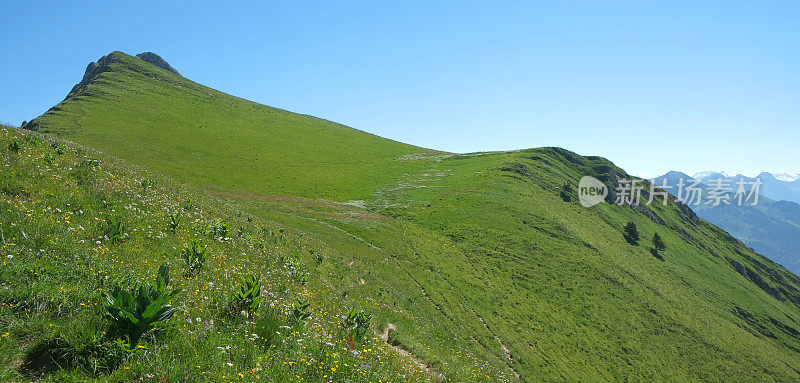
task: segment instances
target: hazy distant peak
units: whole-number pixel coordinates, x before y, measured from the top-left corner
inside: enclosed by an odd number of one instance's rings
[[[800,173],[774,173],[773,176],[780,181],[791,182],[795,181],[800,180]]]
[[[710,177],[717,178],[723,177],[728,178],[735,176],[730,173],[726,171],[722,170],[723,171],[705,171],[697,173],[696,173],[691,177],[697,179],[702,179]]]
[[[685,179],[689,179],[694,178],[687,174],[679,171],[672,170],[658,178],[678,179],[680,178]]]
[[[767,172],[761,172],[757,177],[763,180],[776,180],[776,179],[771,173]]]
[[[785,173],[787,172],[778,173],[762,172],[755,176],[751,176],[739,174],[735,174],[727,171],[702,171],[694,174],[692,177],[697,179],[716,178],[720,178],[720,177],[737,179],[740,178],[746,178],[751,179],[757,177],[768,180],[774,180],[786,182],[792,182],[800,180],[800,173]]]

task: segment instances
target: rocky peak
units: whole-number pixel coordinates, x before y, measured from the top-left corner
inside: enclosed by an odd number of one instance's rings
[[[97,62],[93,62],[89,63],[86,69],[83,77],[81,81],[72,88],[69,94],[73,94],[78,90],[91,81],[91,79],[95,77],[101,73],[109,70],[109,64],[119,61],[115,54],[112,52],[111,54],[101,57]]]
[[[157,54],[150,52],[142,52],[144,53],[137,54],[136,57],[142,59],[142,60],[178,75],[181,74],[174,68],[165,60]]]
[[[110,70],[110,64],[122,61],[125,56],[120,52],[113,52],[105,56],[101,57],[98,61],[89,63],[81,81],[73,87],[69,94],[72,95],[76,93],[98,75],[109,70]],[[150,52],[144,52],[135,56],[144,61],[176,74],[179,75],[181,74],[165,60],[157,54]]]

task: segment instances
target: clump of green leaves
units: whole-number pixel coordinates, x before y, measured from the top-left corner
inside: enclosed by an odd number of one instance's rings
[[[238,291],[233,294],[231,305],[230,304],[229,314],[240,314],[245,317],[249,317],[258,310],[261,300],[261,285],[260,278],[252,275],[248,275],[241,280]]]
[[[206,248],[197,241],[193,241],[190,243],[185,245],[181,252],[182,259],[188,267],[187,276],[193,276],[196,272],[204,266],[206,259]]]
[[[352,348],[355,343],[364,341],[369,330],[371,321],[371,315],[367,314],[362,310],[356,310],[354,307],[349,310],[348,314],[344,317],[342,325],[345,333],[346,339]]]
[[[143,188],[150,188],[155,187],[156,183],[157,182],[153,179],[149,178],[145,178],[140,181],[140,186]]]
[[[259,251],[262,251],[266,249],[266,245],[262,239],[258,237],[251,236],[247,236],[247,242],[255,249]]]
[[[324,262],[325,258],[322,254],[316,254],[314,250],[312,248],[310,251],[309,249],[309,253],[315,260],[317,265],[321,265]]]
[[[149,331],[163,326],[174,314],[176,310],[167,303],[179,293],[178,289],[167,293],[167,287],[169,283],[169,268],[165,263],[159,269],[155,285],[142,284],[130,291],[125,290],[118,286],[114,288],[111,294],[102,293],[107,303],[105,307],[108,312],[108,316],[117,328],[130,342],[131,346],[135,346],[143,335]]]
[[[9,144],[8,146],[8,150],[14,153],[18,153],[21,149],[21,147],[20,143],[16,140],[12,140]]]
[[[168,230],[172,233],[174,234],[179,226],[180,222],[180,216],[179,216],[175,214],[170,214],[170,219],[167,225]]]
[[[229,225],[226,221],[219,219],[215,219],[212,223],[209,228],[209,233],[212,237],[217,238],[224,239],[228,237],[229,231]]]
[[[102,221],[99,228],[101,236],[112,243],[119,243],[123,241],[126,235],[125,230],[125,226],[121,218],[117,216],[110,216]]]
[[[47,153],[43,153],[42,156],[43,161],[47,164],[50,165],[52,165],[56,158],[53,154]]]
[[[40,139],[35,135],[25,135],[24,138],[25,141],[33,146],[37,146],[41,143],[41,139]]]
[[[311,314],[308,310],[310,303],[305,303],[301,300],[296,301],[292,307],[292,311],[289,318],[293,324],[301,324],[307,320],[311,315]]]
[[[293,274],[295,278],[300,286],[305,286],[309,281],[309,273],[306,269],[302,268],[294,271]]]
[[[63,156],[65,152],[64,151],[63,147],[59,142],[55,141],[54,141],[50,143],[51,148],[53,148],[56,154],[60,156]]]
[[[639,238],[639,234],[636,225],[632,222],[628,222],[628,224],[624,227],[623,232],[623,236],[627,242],[633,245],[638,245]]]

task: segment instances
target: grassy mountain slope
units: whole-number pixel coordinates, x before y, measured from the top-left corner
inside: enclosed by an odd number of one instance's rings
[[[722,231],[682,211],[673,202],[641,209],[605,204],[588,211],[572,200],[566,203],[559,194],[564,183],[574,185],[585,174],[611,178],[625,173],[603,159],[582,157],[559,149],[539,149],[519,152],[446,157],[416,180],[427,187],[403,187],[380,195],[375,202],[377,212],[405,218],[453,239],[463,256],[451,266],[441,264],[437,274],[457,285],[457,290],[509,351],[515,369],[532,380],[557,376],[567,381],[644,379],[729,380],[743,379],[780,380],[797,376],[784,362],[793,365],[800,344],[793,329],[797,327],[798,277],[749,250]],[[631,246],[622,238],[621,229],[629,221],[635,222],[641,234],[641,246]],[[649,240],[657,231],[669,248],[656,259],[649,250]],[[760,366],[771,366],[754,374]],[[496,343],[487,346],[500,350]]]
[[[0,126],[2,165],[0,173],[0,244],[3,256],[0,275],[0,380],[18,382],[30,380],[58,381],[258,381],[420,381],[432,378],[414,359],[400,355],[384,342],[372,336],[364,342],[349,342],[341,321],[350,306],[379,313],[375,305],[358,297],[341,297],[322,278],[308,277],[329,266],[334,256],[361,256],[365,251],[352,241],[338,245],[335,235],[316,242],[304,232],[242,213],[236,207],[196,189],[175,184],[169,178],[67,143]],[[100,296],[117,285],[129,288],[152,278],[160,264],[171,264],[171,287],[180,290],[171,303],[180,310],[160,332],[145,336],[138,345],[120,344],[105,316],[105,300]],[[261,277],[263,304],[247,318],[224,314],[245,275]],[[196,240],[206,249],[206,263],[192,274],[180,251]],[[483,364],[464,355],[468,370],[451,372],[465,380],[476,380],[492,372]],[[298,323],[292,320],[293,304],[299,299],[309,304],[310,318]],[[111,223],[120,223],[120,231],[112,235]],[[229,232],[222,235],[221,224],[227,225]],[[177,217],[177,225],[171,226],[171,217]]]
[[[131,63],[115,67],[86,89],[99,89],[97,94],[70,98],[34,122],[32,128],[58,135],[166,173],[183,182],[208,186],[215,196],[230,202],[224,206],[301,232],[331,260],[312,272],[309,283],[322,283],[342,298],[353,299],[374,310],[380,329],[391,328],[387,343],[425,365],[432,375],[455,381],[472,381],[475,369],[491,380],[552,381],[786,381],[800,378],[794,367],[800,363],[800,279],[673,202],[636,207],[602,204],[588,210],[578,205],[574,187],[582,175],[594,175],[611,185],[626,174],[608,161],[551,148],[511,152],[450,155],[397,144],[343,128],[348,137],[365,137],[352,153],[341,149],[337,136],[299,127],[319,120],[282,113],[300,120],[296,129],[281,129],[284,120],[255,119],[266,107],[235,100],[251,107],[248,112],[218,104],[217,99],[170,85],[162,78],[184,81],[121,55]],[[231,147],[284,153],[292,159],[264,164],[281,176],[266,177],[258,170],[201,144],[198,130],[186,129],[175,146],[166,135],[157,140],[147,133],[201,124]],[[255,136],[227,127],[232,118],[254,122],[249,131],[292,137]],[[622,237],[622,227],[632,220],[642,236],[637,246]],[[341,184],[331,163],[341,156],[353,184]],[[137,106],[166,93],[170,93],[170,109]],[[663,252],[652,252],[648,241],[657,232],[668,246]],[[213,123],[196,117],[215,114],[217,108],[225,109]],[[124,114],[124,136],[111,125]],[[306,145],[303,134],[311,134],[316,145]],[[120,143],[121,137],[141,137],[133,143]],[[141,113],[126,114],[128,102]],[[144,73],[159,72],[155,79]]]
[[[31,129],[53,133],[125,158],[136,164],[148,166],[190,183],[260,192],[341,200],[365,198],[376,188],[406,171],[394,158],[430,151],[379,137],[324,120],[253,103],[200,85],[134,57],[113,51],[107,68],[76,89],[63,101],[30,124]]]

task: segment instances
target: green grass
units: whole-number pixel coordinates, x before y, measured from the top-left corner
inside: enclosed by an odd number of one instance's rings
[[[63,137],[152,168],[193,184],[263,193],[292,195],[340,200],[367,198],[374,189],[394,179],[407,170],[404,163],[394,160],[400,156],[428,153],[432,151],[382,138],[328,121],[253,103],[194,83],[182,77],[120,52],[113,52],[119,61],[110,65],[114,69],[104,73],[44,115],[31,122],[39,131],[57,133]]]
[[[120,61],[80,92],[33,122],[32,127],[96,149],[102,164],[113,162],[110,156],[141,166],[135,195],[172,201],[164,206],[154,205],[124,226],[143,230],[113,246],[116,262],[139,264],[138,277],[152,275],[170,248],[175,252],[195,236],[168,233],[169,216],[184,207],[186,197],[201,205],[207,227],[220,218],[235,226],[267,225],[273,233],[248,228],[250,245],[214,240],[213,247],[233,246],[226,261],[248,265],[234,270],[214,256],[223,250],[211,250],[206,268],[182,282],[198,287],[210,278],[248,273],[248,268],[259,267],[262,274],[279,274],[292,289],[279,299],[285,313],[298,298],[342,316],[353,303],[373,316],[375,336],[391,324],[398,330],[387,333],[390,345],[372,338],[387,360],[403,360],[419,373],[400,379],[534,381],[790,381],[800,378],[800,279],[671,201],[638,208],[603,204],[590,209],[580,207],[574,190],[582,175],[593,175],[610,184],[626,173],[600,157],[585,157],[557,148],[462,155],[439,153],[385,140],[335,124],[239,100],[201,86],[117,52]],[[253,252],[258,241],[271,242],[280,228],[294,239],[272,251]],[[35,295],[63,282],[37,287],[19,283],[4,293]],[[97,188],[93,175],[64,172],[80,188]],[[162,245],[135,246],[156,227],[165,232]],[[636,225],[640,238],[638,247],[626,242],[622,228],[630,221]],[[35,187],[3,179],[2,189],[15,196]],[[113,179],[135,173],[126,164],[104,174]],[[654,256],[649,241],[657,232],[667,247]],[[397,379],[399,361],[373,375]],[[90,287],[85,294],[60,298],[72,305],[90,299]],[[240,361],[247,367],[264,354],[255,349]],[[54,185],[38,187],[58,198],[68,198]],[[24,144],[20,154],[4,154],[9,162],[27,158]],[[159,353],[164,370],[179,362]],[[188,342],[180,332],[159,342]],[[297,361],[297,351],[292,349],[276,357]],[[85,259],[85,268],[105,261],[97,257]],[[182,221],[198,230],[196,218],[186,216]],[[157,179],[155,186],[141,187],[143,178]],[[266,376],[283,376],[286,370],[270,369]],[[29,346],[21,345],[7,352],[16,356]],[[37,169],[47,163],[44,158],[26,166]],[[63,232],[53,233],[53,238],[72,238]],[[201,299],[200,307],[220,306]],[[178,184],[182,194],[164,188]],[[198,339],[193,347],[212,347]],[[21,327],[31,319],[13,319]],[[172,369],[176,378],[188,370]],[[318,376],[306,375],[307,380],[324,381]],[[31,241],[47,242],[38,233]],[[41,275],[61,274],[47,269]]]
[[[630,208],[605,204],[590,210],[562,199],[559,192],[564,183],[576,184],[581,175],[622,171],[602,159],[582,157],[557,149],[541,149],[511,153],[491,153],[474,156],[448,156],[429,164],[432,168],[376,194],[370,209],[398,219],[372,219],[364,214],[323,212],[319,207],[293,207],[265,201],[242,202],[267,217],[279,211],[326,222],[367,241],[392,257],[366,265],[365,272],[379,274],[374,279],[398,278],[392,283],[401,295],[416,288],[389,266],[395,262],[417,280],[431,298],[405,302],[425,326],[414,331],[415,335],[398,334],[398,338],[425,360],[443,360],[443,350],[425,351],[440,339],[454,339],[454,343],[493,363],[501,371],[513,367],[525,380],[592,381],[596,380],[781,381],[794,379],[798,374],[788,366],[797,361],[800,340],[797,336],[797,277],[749,250],[723,232],[702,221],[691,222],[671,201],[666,207],[652,205],[646,210],[653,218]],[[648,239],[657,231],[667,245],[661,261],[651,254],[647,239],[632,247],[623,237],[622,228],[630,221],[636,222],[641,238]],[[735,270],[735,262],[752,272],[750,280]],[[383,289],[376,287],[372,295],[380,295]]]
[[[579,178],[613,166],[603,160],[581,157],[555,148],[444,159],[435,166],[436,177],[419,177],[427,188],[408,187],[384,194],[377,206],[404,206],[400,208],[377,208],[387,214],[401,216],[452,239],[463,254],[459,260],[448,254],[449,266],[431,254],[440,268],[436,272],[456,286],[455,290],[481,316],[512,353],[517,369],[524,375],[536,379],[556,376],[566,381],[679,379],[779,381],[796,377],[796,373],[782,362],[798,359],[799,340],[794,332],[779,329],[783,324],[796,329],[798,320],[797,297],[798,277],[749,250],[706,222],[688,223],[672,204],[645,209],[653,218],[627,207],[604,204],[591,210],[561,200],[559,188],[565,183],[576,185]],[[657,231],[667,244],[663,262],[652,256],[644,240],[640,247],[627,244],[621,230],[628,221],[636,222],[641,238],[649,238]],[[732,269],[732,260],[745,265],[772,288],[786,284],[779,301]],[[761,329],[755,329],[734,314],[737,306],[756,316]]]
[[[386,344],[372,336],[351,345],[344,336],[343,318],[351,305],[375,311],[367,302],[340,297],[322,283],[300,284],[296,275],[316,270],[306,255],[313,246],[302,234],[226,207],[224,203],[158,176],[160,186],[142,187],[141,180],[152,176],[148,173],[68,144],[61,144],[63,156],[35,134],[26,134],[0,126],[0,145],[15,141],[23,143],[20,152],[2,151],[0,214],[0,245],[3,257],[0,274],[0,381],[82,381],[96,379],[107,381],[175,381],[187,379],[191,381],[329,381],[388,381],[425,380],[429,375],[419,370],[412,360],[398,356]],[[171,285],[180,291],[171,303],[178,311],[159,332],[148,332],[135,348],[118,343],[129,339],[113,334],[113,327],[105,314],[103,294],[118,285],[128,288],[153,279],[160,264],[172,264]],[[246,318],[226,313],[240,280],[246,275],[259,275],[262,281],[262,304]],[[197,240],[205,245],[208,259],[203,268],[189,275],[181,256],[182,246]],[[241,234],[226,239],[212,236],[208,229],[221,218],[242,228]],[[302,325],[291,320],[292,308],[298,298],[308,302],[311,315]],[[80,182],[72,170],[91,158],[91,182]],[[107,237],[104,221],[123,222],[123,233],[115,240]],[[172,215],[183,217],[175,231],[169,230]],[[186,199],[192,199],[192,208],[187,208]]]

